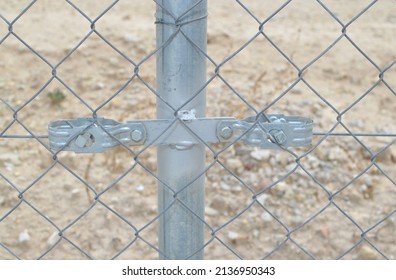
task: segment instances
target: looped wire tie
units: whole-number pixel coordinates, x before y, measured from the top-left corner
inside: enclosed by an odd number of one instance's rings
[[[168,22],[162,19],[158,18],[156,19],[155,24],[162,24],[166,25],[173,26],[179,29],[180,28],[185,25],[187,25],[200,20],[206,19],[208,16],[207,14],[200,17],[195,18],[187,21],[183,21],[179,19],[177,19],[173,22]]]

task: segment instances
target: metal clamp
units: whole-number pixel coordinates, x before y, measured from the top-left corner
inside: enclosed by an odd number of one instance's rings
[[[70,120],[64,120],[51,122],[48,127],[50,148],[55,151],[73,151],[77,153],[97,153],[105,151],[121,144],[129,146],[144,145],[170,145],[178,149],[187,149],[193,145],[203,143],[235,142],[239,140],[248,145],[255,146],[265,149],[276,149],[282,147],[294,147],[310,145],[312,138],[312,132],[313,124],[312,120],[302,117],[289,117],[282,115],[269,115],[257,117],[249,117],[243,120],[237,120],[233,118],[198,118],[194,116],[187,119],[180,118],[161,120],[147,120],[129,121],[125,123],[119,123],[113,120],[100,118],[95,119],[85,118]]]
[[[276,149],[282,147],[298,147],[310,145],[312,140],[313,121],[305,117],[276,115],[262,115],[258,118],[254,117],[249,117],[241,121],[223,121],[219,123],[218,130],[218,136],[221,141],[232,142],[242,139],[243,142],[248,145],[255,146],[265,149]]]
[[[142,145],[146,137],[146,131],[144,125],[139,123],[134,123],[127,126],[110,119],[98,118],[99,119],[83,118],[78,119],[56,121],[50,123],[48,127],[50,149],[56,151],[63,150],[70,151],[74,151],[77,153],[96,153],[105,151],[120,144],[131,145]]]

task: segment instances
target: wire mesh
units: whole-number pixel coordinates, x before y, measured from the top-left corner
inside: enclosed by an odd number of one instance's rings
[[[136,259],[168,257],[159,249],[157,231],[159,220],[173,205],[178,205],[204,226],[204,250],[206,259],[394,259],[396,251],[395,226],[395,185],[396,137],[394,117],[395,105],[395,56],[393,46],[395,28],[394,1],[287,1],[213,1],[209,2],[208,51],[201,50],[184,32],[183,16],[200,4],[200,0],[182,15],[173,15],[174,22],[154,22],[154,10],[160,1],[36,1],[4,1],[0,5],[0,67],[0,259]],[[179,114],[204,88],[207,92],[208,117],[259,117],[271,113],[308,116],[315,122],[313,145],[307,148],[285,148],[278,150],[261,150],[243,145],[240,141],[214,145],[203,142],[199,134],[189,131],[205,145],[206,167],[177,192],[157,174],[155,146],[130,147],[120,143],[119,147],[101,154],[77,154],[61,150],[56,152],[49,150],[47,124],[53,120],[86,117],[104,117],[122,121],[137,119],[155,119],[155,101],[160,99],[174,114],[173,123],[184,123]],[[208,76],[206,81],[194,96],[178,107],[173,106],[157,93],[155,83],[155,60],[160,51],[180,35],[207,59]],[[206,181],[205,220],[180,199],[184,191],[203,175]],[[167,43],[155,47],[154,24],[173,24],[176,32]],[[160,212],[157,208],[156,195],[158,182],[174,195],[174,202]]]

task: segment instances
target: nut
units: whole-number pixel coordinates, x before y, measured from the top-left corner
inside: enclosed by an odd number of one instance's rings
[[[228,139],[232,137],[233,133],[233,131],[231,127],[227,126],[226,126],[221,129],[220,136],[225,139]]]
[[[84,133],[79,135],[75,140],[75,145],[80,148],[83,148],[90,147],[94,144],[95,140],[93,135],[91,133],[87,132]]]
[[[275,129],[270,131],[271,135],[273,136],[276,141],[276,143],[280,144],[281,145],[285,143],[287,139],[287,137],[283,131],[281,130],[280,130]]]
[[[143,139],[143,135],[142,131],[141,131],[137,129],[136,129],[132,131],[131,134],[131,139],[135,142],[139,142]]]

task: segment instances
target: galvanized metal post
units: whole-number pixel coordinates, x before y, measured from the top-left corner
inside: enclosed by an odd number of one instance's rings
[[[206,109],[206,99],[205,90],[201,91],[198,96],[182,108],[179,108],[196,94],[202,88],[206,81],[206,58],[199,49],[206,52],[207,28],[207,0],[158,0],[157,5],[157,47],[163,46],[157,56],[157,93],[175,109],[195,111],[196,117],[205,117]],[[181,139],[174,145],[158,145],[158,178],[170,188],[159,182],[158,187],[158,210],[161,214],[159,229],[159,239],[160,259],[203,259],[204,225],[200,218],[204,219],[204,176],[199,176],[205,168],[205,148],[203,144],[190,145]],[[162,119],[173,119],[178,114],[158,98],[157,103],[157,118]]]

